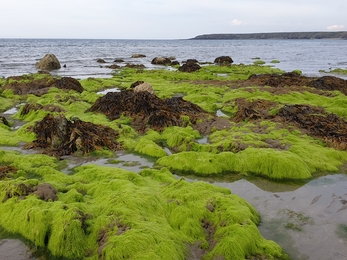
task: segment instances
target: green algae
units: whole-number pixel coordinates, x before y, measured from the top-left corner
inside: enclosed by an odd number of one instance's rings
[[[279,258],[285,255],[277,244],[262,237],[256,226],[259,222],[259,216],[251,205],[226,189],[201,182],[190,183],[182,179],[177,180],[170,172],[164,169],[160,170],[146,169],[138,174],[121,169],[89,165],[76,168],[73,175],[66,175],[56,170],[58,166],[56,159],[42,155],[22,155],[16,152],[0,151],[0,163],[14,165],[24,174],[20,177],[13,176],[0,182],[0,210],[5,213],[0,220],[0,225],[7,231],[20,234],[33,243],[37,249],[47,249],[55,257],[62,257],[66,259],[133,259],[185,259],[188,244],[200,243],[206,251],[204,259],[211,259],[217,256],[228,256],[245,258],[256,254],[272,258]],[[34,186],[42,182],[51,183],[58,191],[58,201],[43,201],[35,194],[19,188],[11,197],[3,201],[10,187]],[[205,230],[209,226],[215,230],[213,237],[207,237]],[[236,248],[233,241],[239,241]],[[32,174],[36,174],[34,178],[28,178]],[[235,250],[227,249],[231,247]]]

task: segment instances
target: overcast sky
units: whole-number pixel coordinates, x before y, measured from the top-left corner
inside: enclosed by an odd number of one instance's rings
[[[324,1],[316,0],[241,0],[235,1],[229,0],[80,0],[0,0],[0,38],[92,38],[115,39],[180,39],[191,38],[201,34],[220,33],[288,32],[297,31],[342,31],[347,30],[347,0],[337,0]]]

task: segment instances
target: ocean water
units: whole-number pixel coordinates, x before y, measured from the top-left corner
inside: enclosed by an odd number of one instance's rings
[[[255,58],[259,58],[269,65],[288,71],[299,69],[306,75],[313,76],[321,76],[320,70],[328,71],[335,68],[347,69],[347,41],[343,40],[225,40],[143,40],[79,39],[0,39],[0,77],[5,77],[37,72],[35,65],[46,53],[52,53],[56,55],[62,66],[67,66],[51,73],[60,76],[69,76],[77,78],[96,77],[111,77],[112,70],[104,67],[113,64],[114,59],[122,59],[126,62],[117,65],[123,66],[127,63],[142,64],[152,69],[151,60],[158,56],[174,56],[180,62],[184,61],[189,58],[194,58],[201,62],[213,62],[216,57],[224,55],[231,56],[235,64],[252,64]],[[131,58],[132,54],[145,54],[146,58]],[[96,63],[98,59],[103,59],[108,63],[104,64]],[[271,60],[277,60],[281,62],[273,65]],[[340,77],[347,77],[342,75],[336,75]]]

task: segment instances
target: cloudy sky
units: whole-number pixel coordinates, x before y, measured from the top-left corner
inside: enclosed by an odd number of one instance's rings
[[[213,33],[243,33],[266,32],[319,31],[336,31],[347,30],[347,20],[346,16],[347,0],[267,0],[263,1],[257,0],[122,0],[61,0],[57,1],[43,0],[1,0],[0,7],[0,38],[90,38],[123,39],[178,39],[191,38],[197,35]]]

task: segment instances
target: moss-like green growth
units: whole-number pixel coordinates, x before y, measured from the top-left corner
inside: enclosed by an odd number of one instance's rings
[[[185,259],[188,253],[187,245],[199,244],[205,251],[205,259],[213,259],[220,256],[230,259],[243,259],[253,256],[261,256],[267,258],[281,258],[286,256],[278,245],[263,238],[257,228],[259,217],[253,207],[238,196],[231,194],[229,190],[201,182],[190,183],[182,179],[177,180],[168,170],[144,170],[138,174],[120,169],[90,165],[76,168],[73,175],[68,176],[58,171],[57,160],[41,155],[22,155],[16,152],[7,152],[0,150],[0,163],[12,165],[18,169],[18,173],[0,182],[0,209],[2,213],[0,225],[9,232],[20,234],[34,244],[37,249],[46,249],[55,257],[61,257],[65,259],[156,259]],[[43,201],[34,189],[42,182],[51,184],[57,191],[57,201]]]
[[[261,60],[257,59],[259,60],[256,60],[252,63],[255,65],[262,65],[266,63],[265,61]]]
[[[134,149],[136,152],[154,157],[160,158],[161,157],[166,156],[166,153],[164,149],[163,149],[154,142],[145,138],[140,138],[136,144],[135,148]]]
[[[347,69],[337,68],[335,69],[333,69],[329,71],[321,70],[319,70],[319,72],[328,73],[345,74],[347,74]]]
[[[272,63],[280,63],[280,61],[275,59],[270,62]]]

